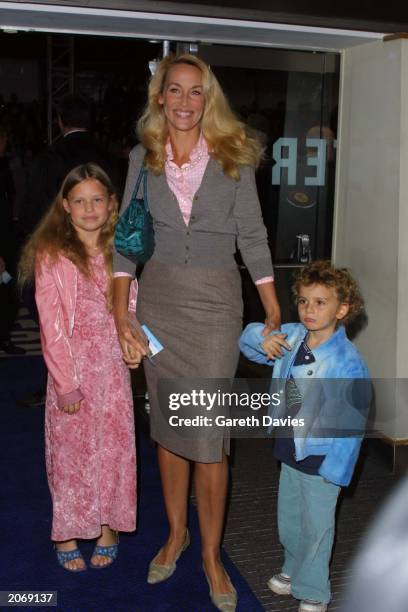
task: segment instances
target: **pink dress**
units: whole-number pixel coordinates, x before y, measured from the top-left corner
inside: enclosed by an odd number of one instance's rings
[[[89,539],[99,537],[102,524],[107,524],[113,529],[120,531],[131,531],[135,530],[136,510],[136,464],[133,405],[129,371],[123,360],[112,314],[108,311],[104,294],[108,282],[102,254],[92,258],[93,278],[87,278],[78,272],[75,320],[72,336],[69,342],[84,399],[78,412],[73,415],[67,414],[58,409],[56,393],[52,377],[48,378],[45,424],[46,458],[47,475],[53,503],[52,539],[58,541],[76,538]]]

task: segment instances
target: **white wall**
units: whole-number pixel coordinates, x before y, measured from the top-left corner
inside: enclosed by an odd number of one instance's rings
[[[340,103],[339,111],[340,119],[338,145],[337,185],[333,257],[335,263],[350,267],[359,281],[366,303],[368,326],[361,332],[356,341],[367,361],[374,379],[386,379],[375,383],[377,417],[375,425],[381,431],[392,438],[408,439],[408,386],[405,380],[399,380],[398,389],[394,379],[408,379],[408,77],[408,40],[397,40],[388,42],[375,42],[344,51],[342,59]]]

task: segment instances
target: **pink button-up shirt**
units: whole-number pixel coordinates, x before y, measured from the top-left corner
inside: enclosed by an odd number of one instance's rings
[[[170,140],[166,145],[166,150],[167,158],[165,162],[165,172],[168,185],[176,197],[185,223],[188,225],[190,219],[194,196],[201,184],[203,176],[209,160],[208,146],[202,134],[201,135],[196,145],[191,152],[189,160],[180,167],[175,163],[172,148]]]

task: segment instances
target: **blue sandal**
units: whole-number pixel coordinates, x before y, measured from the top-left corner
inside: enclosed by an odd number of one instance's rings
[[[79,568],[73,569],[65,566],[65,563],[76,559],[80,559],[84,560],[81,553],[79,549],[77,548],[71,551],[60,551],[55,547],[57,557],[59,564],[67,571],[74,572],[81,572],[87,569],[85,562],[83,563],[85,564],[83,568]]]
[[[108,567],[116,560],[118,553],[118,541],[117,543],[109,546],[102,546],[96,545],[92,554],[90,562],[90,567],[93,569],[104,569]],[[107,564],[103,565],[97,565],[92,562],[92,557],[100,555],[98,556],[107,556],[110,560]]]

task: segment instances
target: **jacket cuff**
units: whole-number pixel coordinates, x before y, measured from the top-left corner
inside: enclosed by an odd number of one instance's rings
[[[114,275],[119,272],[124,273],[130,276],[135,277],[136,269],[136,264],[132,262],[128,259],[119,253],[114,249],[113,258],[113,273]]]
[[[255,285],[259,285],[264,284],[271,282],[274,282],[274,277],[272,276],[268,276],[270,277],[264,277],[259,279],[255,281]]]
[[[274,279],[274,274],[273,269],[272,262],[270,258],[266,259],[267,258],[254,261],[244,261],[245,264],[254,283],[262,279],[269,278]]]
[[[84,396],[79,388],[65,394],[57,394],[57,404],[58,408],[63,408],[64,406],[72,404],[82,400]]]
[[[133,279],[130,285],[129,295],[128,310],[131,312],[135,313],[136,311],[137,300],[138,290],[138,283],[136,279]]]

